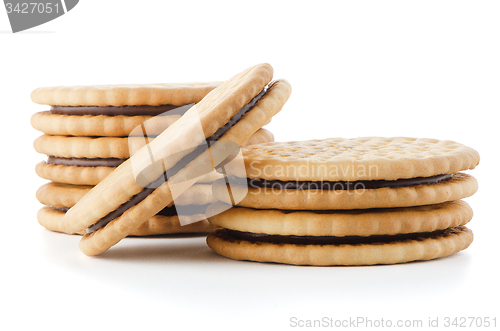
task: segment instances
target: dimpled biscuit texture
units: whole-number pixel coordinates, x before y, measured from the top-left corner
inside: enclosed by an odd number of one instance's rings
[[[394,138],[372,137],[347,139],[339,138],[293,142],[277,142],[264,144],[254,147],[245,147],[243,151],[248,177],[272,180],[348,181],[363,180],[394,180],[403,178],[426,177],[441,174],[451,174],[456,172],[474,168],[479,163],[479,154],[474,150],[456,142],[431,139],[398,137]]]

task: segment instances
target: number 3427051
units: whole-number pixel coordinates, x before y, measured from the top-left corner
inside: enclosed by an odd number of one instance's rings
[[[12,13],[27,14],[40,13],[40,14],[44,13],[48,14],[55,13],[59,13],[60,9],[60,5],[56,2],[57,3],[19,3],[15,4],[9,3],[4,3],[8,14]]]

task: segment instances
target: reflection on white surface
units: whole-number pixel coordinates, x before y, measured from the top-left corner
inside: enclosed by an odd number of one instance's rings
[[[323,314],[329,312],[344,316],[355,309],[366,313],[367,306],[372,313],[391,303],[393,314],[425,301],[427,306],[421,306],[419,311],[424,311],[437,302],[427,302],[428,298],[454,294],[449,290],[460,288],[466,280],[472,263],[470,255],[466,252],[433,261],[419,262],[388,266],[352,267],[302,267],[260,262],[235,261],[222,257],[211,251],[205,243],[205,236],[163,236],[148,238],[127,238],[103,254],[89,259],[77,250],[76,237],[42,231],[41,235],[43,244],[42,254],[53,267],[66,270],[85,278],[90,287],[93,282],[111,286],[133,297],[139,296],[166,304],[175,304],[177,308],[199,311],[207,311],[207,305],[221,307],[234,318],[251,312],[266,315],[272,312],[283,314],[299,311],[307,312],[314,307]],[[394,306],[394,301],[398,301],[402,304]]]

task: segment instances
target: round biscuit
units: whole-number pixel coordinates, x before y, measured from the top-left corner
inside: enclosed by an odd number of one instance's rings
[[[39,202],[45,205],[57,208],[71,208],[87,193],[91,190],[93,186],[87,185],[73,185],[61,183],[51,182],[43,185],[37,190],[36,195]],[[212,193],[212,186],[208,184],[199,184],[197,183],[189,188],[166,207],[171,207],[174,203],[179,206],[198,205],[206,205],[216,202],[216,200]]]
[[[319,266],[395,264],[423,260],[430,260],[451,255],[467,248],[473,241],[473,232],[464,226],[446,230],[445,234],[424,239],[400,241],[381,244],[333,245],[307,245],[281,244],[250,242],[232,237],[222,230],[218,230],[210,234],[207,238],[207,245],[218,254],[236,260],[246,260],[262,262],[271,262],[298,265],[314,265]]]
[[[245,232],[258,233],[274,235],[314,236],[334,236],[338,237],[351,236],[389,235],[412,233],[429,232],[465,225],[472,219],[473,213],[469,205],[464,201],[454,201],[440,204],[412,207],[364,210],[310,211],[266,210],[239,207],[234,207],[208,218],[211,223],[222,228]],[[217,209],[217,204],[209,207]]]
[[[129,236],[146,236],[170,234],[191,233],[210,233],[218,228],[209,223],[207,219],[181,226],[179,220],[178,216],[168,216],[156,215],[145,221],[141,226],[140,226],[129,234]],[[62,222],[65,212],[49,207],[42,207],[37,214],[37,218],[40,225],[51,231],[69,234],[63,230]],[[80,232],[70,234],[75,234],[84,235],[86,231],[78,231]]]
[[[129,138],[125,137],[83,137],[55,136],[45,134],[35,139],[33,144],[34,148],[37,152],[51,156],[66,158],[115,158],[126,159],[130,157],[129,144],[145,144],[144,138],[134,137]]]
[[[330,210],[408,207],[426,205],[458,200],[465,198],[474,194],[478,188],[477,180],[470,175],[463,173],[453,174],[451,179],[435,184],[411,186],[407,187],[349,190],[302,190],[263,188],[255,188],[249,187],[248,192],[246,187],[230,186],[232,196],[246,196],[238,202],[236,206],[260,209],[307,210]],[[224,203],[231,204],[231,198],[228,194],[229,188],[223,179],[219,179],[214,184],[213,191],[216,198]]]
[[[38,163],[35,167],[36,174],[40,177],[54,182],[75,185],[96,185],[109,175],[116,168],[110,167],[87,167],[69,166],[48,164],[44,161]]]
[[[31,92],[31,97],[32,101],[38,104],[57,106],[97,106],[101,107],[110,106],[131,106],[148,105],[152,106],[165,105],[184,105],[192,103],[196,103],[203,99],[209,92],[221,84],[220,82],[208,82],[206,83],[191,83],[137,84],[104,85],[82,86],[69,86],[47,87],[38,88]]]
[[[138,150],[147,143],[153,141],[156,137],[148,137],[148,142],[142,137],[85,137],[65,136],[44,134],[35,139],[33,145],[35,150],[40,153],[51,156],[67,158],[118,158],[125,159],[130,157],[130,153]],[[274,136],[270,131],[261,128],[250,136],[250,138],[243,143],[242,146],[274,141]]]
[[[36,197],[40,203],[57,208],[70,208],[80,200],[93,186],[87,185],[74,185],[52,182],[50,182],[43,185],[38,189],[36,193]]]
[[[99,115],[95,116],[91,115],[72,115],[54,114],[47,111],[33,114],[31,118],[31,125],[37,130],[49,135],[72,136],[86,136],[123,137],[127,136],[138,126],[147,121],[148,121],[148,135],[158,135],[173,123],[179,119],[182,115],[144,116],[113,116]]]
[[[128,155],[124,145],[127,138],[111,138],[67,137],[43,135],[36,139],[34,144],[36,150],[42,153],[50,155],[58,154],[61,155],[70,155],[73,153],[76,155],[101,155]],[[78,185],[96,185],[114,170],[116,167],[85,167],[58,165],[49,164],[43,161],[36,165],[35,172],[42,178],[50,180],[54,182]],[[258,129],[244,144],[245,146],[266,141],[271,141],[275,138],[270,131],[263,129]],[[212,171],[200,177],[197,182],[200,183],[211,183],[224,176],[216,171]],[[138,146],[142,142],[139,138],[133,137]],[[106,147],[106,143],[110,143],[110,146]],[[133,147],[136,151],[139,147]]]
[[[243,154],[248,177],[287,181],[347,181],[370,180],[395,180],[404,178],[427,177],[444,174],[450,174],[474,168],[479,162],[479,154],[473,149],[452,141],[431,139],[397,137],[393,138],[375,137],[351,138],[334,138],[319,140],[268,143],[257,146],[250,146],[243,149]]]

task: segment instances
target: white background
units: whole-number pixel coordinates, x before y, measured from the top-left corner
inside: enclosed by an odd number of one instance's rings
[[[290,318],[306,319],[367,317],[373,320],[421,319],[438,318],[442,326],[446,316],[496,317],[500,327],[498,272],[498,165],[500,89],[500,3],[496,1],[203,1],[113,1],[83,0],[69,13],[53,21],[19,34],[11,34],[6,12],[0,7],[0,101],[2,108],[2,220],[1,324],[9,325],[9,329],[124,329],[290,329]],[[275,69],[275,77],[288,79],[294,90],[283,111],[268,126],[278,141],[299,140],[330,137],[387,136],[424,137],[455,140],[479,150],[481,163],[472,173],[480,183],[479,193],[467,200],[476,212],[470,226],[476,236],[471,248],[454,256],[434,261],[391,266],[361,267],[300,267],[232,261],[210,251],[202,238],[127,239],[99,257],[85,257],[78,249],[79,237],[50,233],[37,224],[36,213],[41,206],[35,198],[35,190],[45,182],[35,176],[34,165],[45,158],[34,151],[31,142],[40,134],[30,127],[30,115],[47,108],[30,102],[30,92],[40,86],[124,83],[144,83],[224,80],[249,66],[268,61]]]

